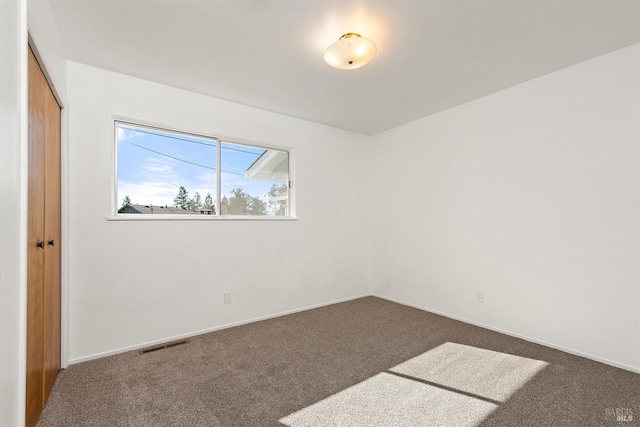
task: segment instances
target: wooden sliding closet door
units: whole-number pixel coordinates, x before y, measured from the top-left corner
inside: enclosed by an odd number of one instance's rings
[[[45,101],[46,130],[45,134],[44,213],[44,226],[46,250],[44,264],[44,394],[44,404],[48,398],[54,382],[60,370],[61,364],[61,254],[60,246],[61,234],[61,172],[60,168],[61,122],[61,110],[50,88],[47,86]]]
[[[28,59],[29,102],[28,209],[27,331],[26,390],[26,426],[35,426],[60,368],[60,108],[31,50]]]
[[[44,328],[44,314],[42,309],[44,305],[44,246],[40,243],[44,241],[44,166],[45,114],[44,107],[45,89],[47,84],[35,58],[30,51],[29,60],[28,93],[29,107],[28,128],[29,126],[28,175],[28,249],[27,294],[27,340],[26,405],[26,426],[32,426],[36,424],[43,405],[44,388],[42,363],[44,355],[43,340]]]

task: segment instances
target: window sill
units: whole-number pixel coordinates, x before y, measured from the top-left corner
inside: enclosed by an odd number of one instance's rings
[[[132,214],[130,215],[112,215],[107,217],[107,221],[277,221],[296,221],[299,219],[292,217],[277,217],[241,216],[224,216],[202,215],[172,215],[168,214],[156,215]]]

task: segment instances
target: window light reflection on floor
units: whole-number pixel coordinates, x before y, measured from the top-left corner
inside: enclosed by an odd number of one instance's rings
[[[448,342],[390,369],[390,371],[405,375],[472,394],[499,402],[504,402],[536,374],[547,366],[546,362],[461,344]]]
[[[439,425],[446,426],[476,426],[546,366],[545,362],[460,344],[448,342],[390,369],[281,419],[281,423],[288,427],[344,425],[373,426]]]

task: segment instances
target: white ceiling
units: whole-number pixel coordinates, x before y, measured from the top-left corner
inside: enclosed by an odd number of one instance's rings
[[[399,0],[393,1],[299,0],[51,0],[51,7],[61,35],[68,59],[258,108],[371,135],[640,41],[640,0]],[[356,70],[335,70],[323,62],[323,53],[327,46],[347,32],[356,32],[376,42],[379,55],[368,65]]]

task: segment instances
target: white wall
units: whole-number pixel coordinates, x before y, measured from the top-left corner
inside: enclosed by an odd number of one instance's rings
[[[373,292],[386,297],[490,327],[630,369],[640,370],[640,272],[639,181],[640,89],[638,79],[640,45],[631,46],[370,138],[70,62],[67,66],[71,109],[70,194],[70,358],[72,362],[247,320]],[[292,147],[295,151],[299,221],[293,222],[123,222],[109,221],[113,155],[111,120],[113,114],[157,123],[176,128]],[[233,304],[222,305],[224,291],[233,292]],[[475,302],[477,289],[485,292],[486,304]],[[209,280],[202,271],[216,271]]]
[[[0,426],[21,426],[24,422],[25,365],[26,343],[25,337],[26,287],[26,183],[27,136],[26,117],[27,100],[26,57],[27,36],[26,25],[26,0],[0,0],[0,57],[2,61],[0,68],[0,198],[3,202],[3,207],[0,211]]]
[[[67,85],[66,78],[66,56],[63,44],[55,21],[50,6],[49,0],[28,0],[27,14],[28,28],[33,43],[35,43],[39,56],[40,63],[44,65],[46,74],[50,84],[53,88],[55,94],[59,97],[59,101],[65,102],[66,90]]]
[[[622,366],[640,369],[640,238],[639,229],[640,45],[631,46],[375,136],[374,145],[373,203],[386,209],[372,209],[376,249],[373,253],[373,291],[378,294],[567,349]],[[484,291],[486,304],[476,303],[476,290]]]
[[[134,346],[282,312],[368,294],[368,258],[362,247],[369,230],[366,218],[368,175],[361,173],[367,169],[368,137],[223,101],[76,63],[67,64],[70,119],[70,155],[68,171],[70,184],[70,287],[70,362]],[[293,148],[295,157],[295,181],[298,221],[106,221],[111,212],[114,145],[112,131],[112,114],[205,134],[230,136],[249,141]],[[233,303],[224,306],[222,293],[232,291]]]

